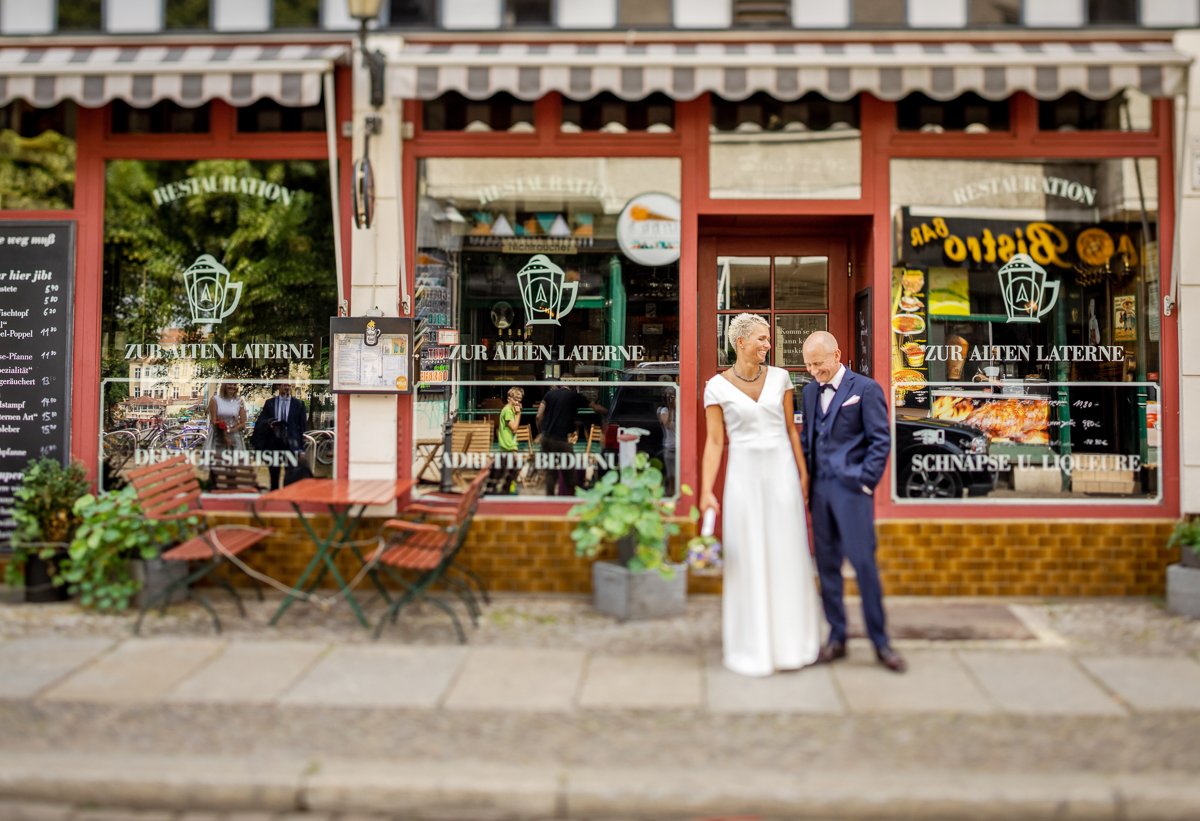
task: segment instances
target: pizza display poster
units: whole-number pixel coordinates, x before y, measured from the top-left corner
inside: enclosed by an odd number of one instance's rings
[[[928,367],[925,360],[928,341],[928,273],[925,269],[905,268],[894,268],[890,305],[890,334],[892,342],[892,383],[896,406],[911,409],[930,409],[930,395],[927,387]]]

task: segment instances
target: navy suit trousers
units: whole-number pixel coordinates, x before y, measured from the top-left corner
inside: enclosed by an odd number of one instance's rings
[[[868,634],[876,647],[888,647],[881,586],[875,561],[876,541],[874,525],[873,497],[861,491],[852,490],[835,478],[826,479],[819,477],[813,481],[810,496],[810,505],[815,543],[815,555],[825,616],[831,628],[830,641],[845,643],[847,629],[843,593],[842,563],[844,556],[855,570]]]

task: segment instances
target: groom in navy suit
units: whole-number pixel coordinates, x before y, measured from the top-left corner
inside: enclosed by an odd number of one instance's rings
[[[805,339],[802,352],[808,372],[815,378],[802,389],[802,444],[809,476],[809,508],[812,518],[816,560],[825,615],[832,631],[818,659],[827,663],[846,656],[846,618],[843,597],[842,565],[844,556],[855,569],[867,629],[880,662],[890,670],[903,673],[907,668],[904,659],[891,648],[886,631],[881,586],[875,560],[876,542],[873,511],[873,493],[882,476],[891,444],[887,406],[882,388],[873,379],[851,372],[841,363],[837,340],[831,334],[818,330]]]

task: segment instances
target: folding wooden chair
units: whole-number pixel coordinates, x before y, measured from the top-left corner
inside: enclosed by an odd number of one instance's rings
[[[377,624],[374,634],[378,639],[388,619],[395,622],[402,608],[416,599],[428,601],[441,609],[450,616],[460,643],[466,643],[466,636],[459,619],[451,606],[442,599],[429,593],[430,587],[440,582],[454,590],[466,606],[473,622],[477,625],[480,611],[469,588],[461,581],[447,575],[468,534],[479,499],[487,482],[489,469],[479,471],[455,505],[429,505],[417,503],[405,508],[405,513],[451,517],[447,525],[393,518],[384,523],[381,533],[391,530],[397,531],[390,540],[367,557],[366,562],[374,560],[404,589],[404,593],[392,602]],[[453,568],[474,579],[479,586],[487,603],[487,595],[480,576],[464,568]],[[410,581],[400,574],[405,571],[416,573],[416,578]]]
[[[142,606],[133,631],[137,635],[146,611],[161,602],[160,614],[165,612],[175,591],[183,587],[189,598],[197,600],[211,615],[217,633],[222,632],[219,618],[207,598],[195,593],[192,584],[219,568],[228,555],[237,555],[273,533],[270,529],[234,525],[209,527],[202,533],[161,554],[164,561],[195,562],[200,566],[191,573],[172,582],[156,597],[147,599]],[[205,515],[201,509],[201,491],[193,467],[185,456],[181,456],[133,470],[128,477],[129,482],[136,490],[145,518],[152,521],[176,521]],[[215,575],[215,581],[232,595],[243,618],[245,610],[240,597],[227,579]],[[263,596],[258,582],[252,578],[260,600]]]
[[[441,455],[444,444],[444,439],[422,439],[415,442],[415,460],[420,460],[420,465],[413,475],[418,482],[441,484]]]
[[[493,431],[490,422],[484,420],[472,422],[457,422],[452,425],[451,453],[489,453],[491,449]],[[476,469],[458,468],[452,472],[452,481],[457,489],[464,490],[476,473]]]

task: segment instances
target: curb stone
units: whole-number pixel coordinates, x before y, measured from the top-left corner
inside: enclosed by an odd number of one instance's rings
[[[406,819],[452,818],[456,821],[495,821],[499,819],[678,819],[755,815],[774,818],[873,821],[1035,821],[1070,818],[1074,821],[1193,821],[1200,816],[1200,782],[1194,773],[1115,774],[1085,773],[990,773],[938,770],[772,772],[723,768],[641,769],[578,767],[553,763],[522,765],[472,760],[387,760],[323,759],[315,767],[310,759],[256,759],[245,757],[54,753],[0,754],[0,807],[24,801],[46,802],[56,810],[33,817],[66,819],[68,803],[107,808],[237,812],[228,818],[263,819],[270,813],[289,813],[289,821],[325,819],[334,814],[400,814]]]

